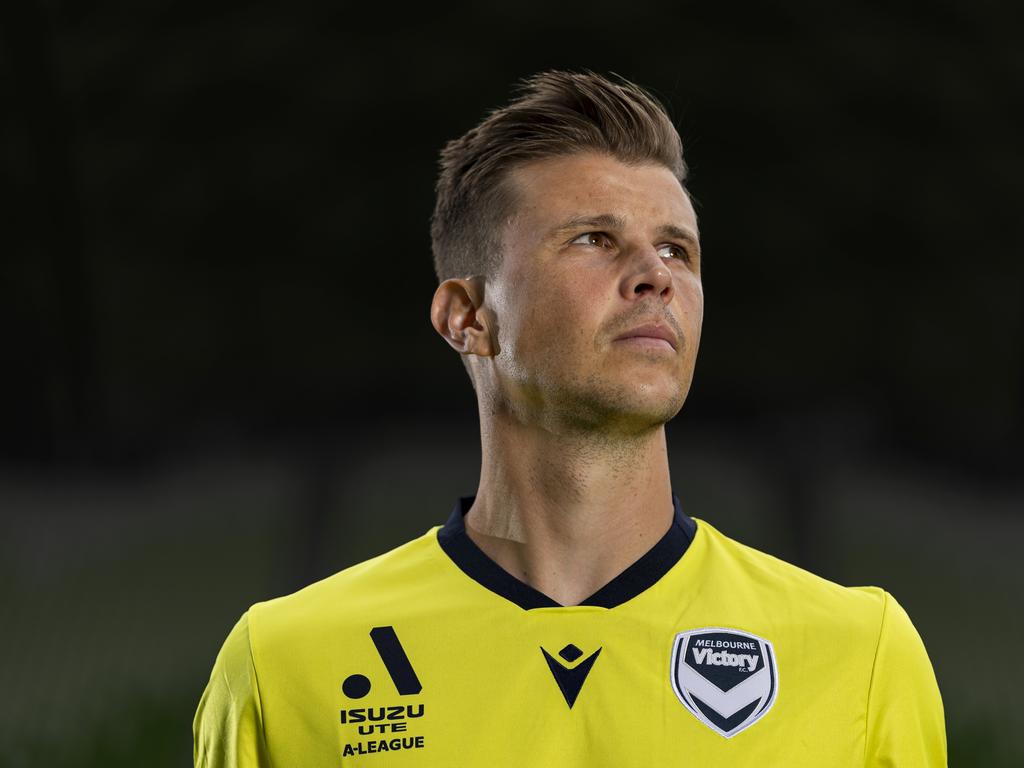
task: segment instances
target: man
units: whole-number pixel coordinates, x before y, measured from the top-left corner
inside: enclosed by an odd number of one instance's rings
[[[679,136],[659,104],[641,88],[588,73],[545,72],[527,80],[516,99],[444,149],[431,234],[439,284],[429,311],[434,328],[462,357],[477,395],[481,423],[482,465],[477,495],[460,498],[447,522],[411,542],[288,596],[253,605],[231,631],[217,659],[194,722],[196,765],[221,766],[515,766],[945,766],[942,704],[925,648],[903,609],[883,589],[842,587],[742,545],[684,512],[670,482],[664,426],[681,409],[692,379],[702,324],[701,256],[696,215],[683,185],[685,170]]]

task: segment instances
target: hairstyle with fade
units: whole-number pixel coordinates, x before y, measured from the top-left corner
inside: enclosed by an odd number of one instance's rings
[[[687,172],[679,134],[661,103],[643,88],[615,74],[616,81],[590,71],[576,72],[549,70],[520,81],[513,87],[517,96],[507,106],[492,110],[481,123],[445,145],[440,154],[440,171],[436,186],[436,203],[430,223],[434,266],[439,283],[449,278],[492,277],[501,262],[503,222],[513,213],[518,199],[509,179],[510,170],[532,161],[590,151],[604,152],[628,164],[654,163],[666,167],[684,184]],[[469,373],[468,361],[462,356],[463,363]]]

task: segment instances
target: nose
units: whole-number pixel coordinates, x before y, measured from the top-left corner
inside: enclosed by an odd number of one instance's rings
[[[667,305],[672,301],[674,294],[673,278],[670,269],[664,263],[654,246],[648,245],[636,249],[632,256],[627,271],[622,280],[622,294],[628,301],[653,296],[660,298],[663,303]]]

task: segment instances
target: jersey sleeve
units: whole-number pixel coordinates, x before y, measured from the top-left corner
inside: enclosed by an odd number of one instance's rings
[[[946,768],[947,753],[943,706],[934,673],[922,641],[906,612],[890,594],[884,593],[883,615],[868,697],[866,753],[866,768],[901,768],[909,766],[924,768]]]
[[[215,661],[210,679],[201,697],[193,722],[193,755],[195,768],[271,768],[266,747],[258,682],[252,656],[249,634],[249,616],[247,611],[240,619],[228,635]]]

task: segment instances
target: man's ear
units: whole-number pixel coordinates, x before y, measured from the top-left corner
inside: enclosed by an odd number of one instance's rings
[[[482,277],[473,277],[468,279],[451,278],[442,282],[435,291],[430,310],[431,322],[437,332],[455,349],[462,354],[473,354],[481,356],[494,356],[497,347],[489,312],[483,307],[484,291],[484,281]]]

